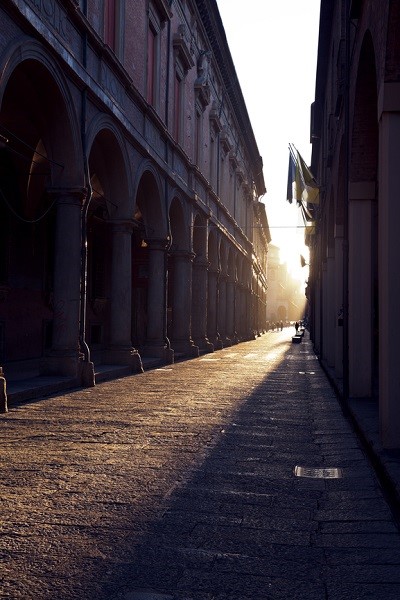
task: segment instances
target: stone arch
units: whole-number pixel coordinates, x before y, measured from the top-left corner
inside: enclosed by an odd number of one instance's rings
[[[80,123],[75,103],[66,80],[57,62],[51,58],[47,50],[37,41],[27,38],[11,45],[3,57],[0,85],[1,126],[0,131],[7,129],[5,137],[7,138],[14,133],[22,142],[25,149],[30,149],[33,154],[40,140],[45,148],[47,161],[52,161],[51,185],[59,187],[74,186],[81,186],[84,181]],[[13,114],[19,114],[19,119],[13,118]],[[8,107],[12,104],[12,112]]]
[[[108,115],[100,113],[91,123],[86,138],[89,160],[89,173],[93,190],[93,200],[99,202],[102,198],[102,203],[111,219],[127,219],[132,218],[134,210],[132,199],[132,180],[130,164],[125,142],[120,132]]]
[[[22,359],[31,373],[39,373],[48,366],[47,356],[55,345],[55,321],[58,313],[57,336],[63,343],[63,347],[77,353],[78,326],[79,266],[80,205],[83,198],[84,175],[79,122],[73,97],[58,65],[38,42],[25,38],[10,46],[3,56],[0,86],[0,132],[4,146],[0,149],[0,282],[7,290],[7,296],[0,309],[0,321],[7,322],[6,330],[2,329],[0,344],[5,350],[1,360],[12,361],[17,366]],[[68,205],[74,228],[66,240],[66,232],[56,214],[61,196],[64,207]],[[63,249],[68,243],[71,249],[67,266],[74,272],[67,291],[65,284],[58,284],[70,276],[63,271],[64,262]],[[12,368],[6,368],[6,374],[12,378]]]
[[[114,316],[116,312],[114,305],[118,287],[122,284],[114,275],[118,269],[122,270],[126,257],[120,257],[118,266],[114,259],[117,252],[116,245],[122,238],[121,221],[126,221],[126,227],[131,219],[133,208],[130,204],[130,179],[127,169],[127,161],[123,141],[107,116],[101,115],[91,123],[88,134],[88,165],[92,194],[87,214],[87,222],[88,270],[87,274],[88,288],[88,296],[86,326],[87,326],[86,336],[93,353],[93,357],[96,362],[102,362],[105,350],[112,344],[116,326]],[[128,276],[128,268],[124,268],[124,281]],[[124,312],[129,311],[126,306]]]
[[[168,240],[170,235],[169,224],[166,214],[166,206],[164,200],[165,197],[160,176],[150,161],[144,160],[139,167],[136,174],[134,185],[135,196],[136,200],[135,205],[135,218],[143,222],[145,236],[150,239],[161,239]]]
[[[160,176],[151,161],[144,158],[137,169],[133,183],[134,204],[133,215],[134,227],[132,249],[132,339],[134,346],[140,349],[145,355],[152,356],[164,355],[167,330],[167,315],[166,296],[167,274],[167,249],[170,243],[169,222],[166,216],[163,186]]]

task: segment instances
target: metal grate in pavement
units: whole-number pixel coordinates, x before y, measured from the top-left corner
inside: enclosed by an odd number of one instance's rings
[[[298,477],[319,478],[324,479],[328,479],[343,478],[343,470],[340,468],[317,468],[298,466],[294,466],[294,475]]]

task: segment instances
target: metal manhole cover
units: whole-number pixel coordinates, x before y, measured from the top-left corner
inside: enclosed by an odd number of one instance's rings
[[[294,475],[298,477],[319,478],[324,479],[328,479],[343,478],[343,472],[341,468],[315,468],[309,467],[295,466],[294,471]]]

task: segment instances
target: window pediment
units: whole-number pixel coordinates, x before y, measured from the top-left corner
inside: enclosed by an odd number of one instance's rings
[[[222,130],[220,138],[220,141],[222,148],[227,155],[230,151],[232,147],[230,139],[226,130]]]
[[[152,0],[152,2],[158,13],[161,21],[165,22],[171,19],[172,15],[171,11],[166,0]]]
[[[192,56],[188,45],[186,39],[186,29],[185,25],[181,24],[178,29],[178,31],[173,36],[173,45],[175,57],[179,59],[186,73],[194,66],[194,61]]]
[[[210,121],[214,126],[217,132],[223,131],[222,130],[222,124],[218,112],[216,104],[214,102],[212,109],[211,108],[209,119],[210,117]]]

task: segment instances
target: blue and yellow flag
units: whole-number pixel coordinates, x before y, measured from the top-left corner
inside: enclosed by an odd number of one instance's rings
[[[299,205],[303,203],[315,204],[319,204],[319,188],[310,170],[298,151],[291,145],[289,145],[289,165],[288,174],[287,195],[287,199],[291,204],[294,198]]]

